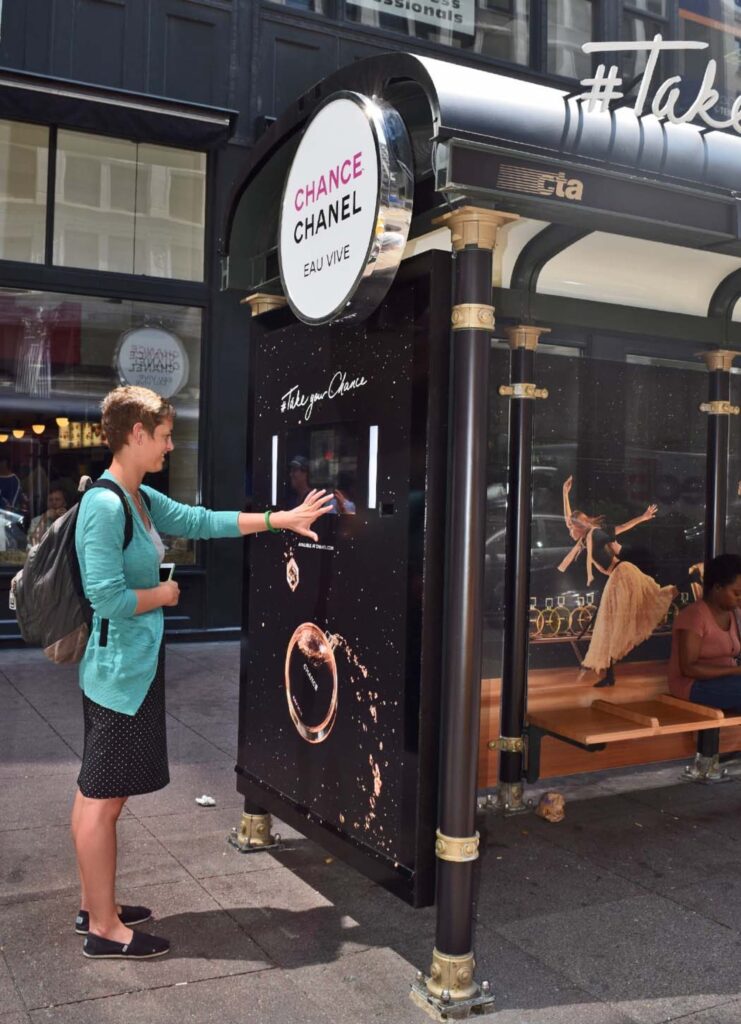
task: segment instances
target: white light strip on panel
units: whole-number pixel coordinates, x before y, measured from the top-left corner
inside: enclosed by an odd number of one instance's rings
[[[369,509],[375,509],[377,504],[377,481],[378,459],[378,425],[371,425],[369,431],[369,452],[368,475],[368,505]]]
[[[278,435],[272,435],[272,466],[271,489],[271,502],[272,506],[277,506],[277,490],[278,482],[277,478],[278,470]]]

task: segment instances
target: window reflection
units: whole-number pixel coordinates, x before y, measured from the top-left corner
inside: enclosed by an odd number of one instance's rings
[[[582,79],[589,75],[591,68],[591,57],[582,51],[581,46],[592,39],[593,27],[593,6],[591,0],[548,0],[548,68],[549,72],[567,77]]]
[[[143,384],[170,398],[177,411],[175,447],[162,473],[148,477],[147,482],[178,500],[193,504],[198,501],[198,429],[201,310],[197,308],[26,290],[0,289],[0,566],[23,564],[29,545],[39,540],[63,503],[66,508],[73,504],[80,475],[98,477],[111,460],[100,431],[99,407],[102,396],[120,383]],[[167,561],[194,562],[192,542],[170,539]]]
[[[139,144],[77,132],[59,130],[58,139],[54,240],[54,263],[65,266],[187,280],[203,280],[206,154],[153,145]]]
[[[41,126],[4,121],[0,121],[0,258],[35,263],[43,263],[45,256],[48,150],[48,129]]]

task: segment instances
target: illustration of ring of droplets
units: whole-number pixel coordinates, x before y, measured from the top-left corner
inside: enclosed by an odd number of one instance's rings
[[[342,674],[346,684],[342,689],[348,696],[351,705],[350,716],[356,727],[359,742],[362,770],[355,777],[355,783],[361,797],[361,804],[368,809],[361,818],[351,816],[352,830],[374,834],[379,844],[390,853],[391,837],[384,835],[384,825],[377,820],[381,809],[379,805],[384,798],[384,771],[389,767],[388,752],[385,748],[389,741],[388,737],[384,739],[388,726],[386,719],[387,709],[398,707],[398,700],[385,700],[379,692],[369,671],[347,639],[337,634],[328,634],[328,639],[335,651],[335,657],[341,650],[347,665],[347,672]],[[339,819],[341,824],[346,824],[346,815],[340,812]],[[390,812],[393,808],[385,806],[386,813]],[[396,733],[392,726],[391,733]]]
[[[384,792],[384,771],[389,768],[389,745],[396,732],[386,712],[399,707],[399,700],[384,700],[369,671],[347,639],[339,634],[329,632],[325,634],[335,656],[341,653],[343,658],[337,666],[339,679],[338,716],[348,713],[356,728],[360,750],[360,763],[364,768],[354,777],[355,787],[359,797],[358,805],[367,808],[362,815],[344,810],[338,813],[338,823],[343,826],[349,825],[354,832],[370,837],[391,856],[397,856],[392,848],[393,836],[387,833],[383,823],[379,819],[382,815],[391,816],[395,810],[396,798]],[[287,567],[296,560],[292,545],[286,551],[284,556]]]

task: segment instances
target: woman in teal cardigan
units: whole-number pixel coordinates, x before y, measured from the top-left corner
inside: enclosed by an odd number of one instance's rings
[[[331,510],[331,495],[313,490],[296,509],[264,514],[213,511],[181,504],[142,484],[145,474],[160,471],[172,446],[174,411],[169,403],[146,388],[122,387],[111,392],[102,402],[102,427],[114,459],[103,477],[119,486],[132,514],[133,537],[124,551],[125,514],[120,495],[108,489],[94,488],[82,499],[76,527],[76,546],[84,590],[94,610],[91,632],[80,670],[85,726],[84,752],[72,814],[72,830],[81,882],[81,908],[76,920],[76,932],[84,934],[83,955],[96,958],[148,958],[168,952],[168,940],[132,930],[130,926],[150,918],[149,908],[118,905],[115,900],[116,824],[128,796],[156,791],[169,783],[166,737],[164,682],[163,608],[179,604],[179,587],[176,581],[159,582],[159,566],[165,551],[159,533],[197,539],[240,536],[284,528],[316,540],[311,526],[315,519]]]

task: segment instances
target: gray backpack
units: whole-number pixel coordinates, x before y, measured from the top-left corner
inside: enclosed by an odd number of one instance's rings
[[[133,537],[133,517],[122,487],[107,478],[91,484],[89,478],[83,478],[80,484],[82,495],[79,502],[53,523],[37,546],[31,548],[23,568],[11,581],[10,604],[15,611],[21,634],[26,643],[42,647],[44,654],[54,663],[75,663],[81,660],[90,635],[92,619],[92,608],[84,593],[75,544],[75,533],[80,504],[93,488],[104,488],[116,493],[122,502],[125,518],[123,551],[127,548]],[[107,644],[108,619],[101,622],[100,646]],[[149,498],[142,492],[148,507]]]

